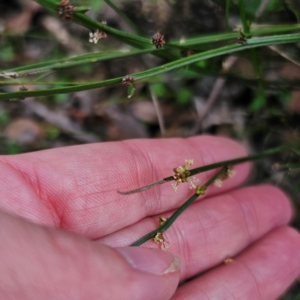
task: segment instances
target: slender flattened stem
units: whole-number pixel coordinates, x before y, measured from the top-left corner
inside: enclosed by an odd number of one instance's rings
[[[196,187],[196,192],[167,219],[165,220],[164,221],[160,227],[152,231],[133,243],[129,246],[139,246],[144,243],[148,240],[157,236],[158,233],[162,233],[167,230],[182,213],[200,196],[205,195],[205,193],[209,185],[210,185],[221,175],[227,171],[227,165],[220,170],[205,183],[204,185]]]
[[[215,163],[192,169],[188,170],[190,177],[199,173],[218,168],[225,166],[231,166],[249,161],[252,161],[264,158],[265,157],[271,156],[271,155],[285,150],[289,150],[294,148],[296,149],[300,148],[299,142],[294,143],[273,148],[264,151],[256,154],[229,160]],[[126,195],[141,192],[157,186],[167,182],[180,180],[181,177],[176,178],[176,174],[166,177],[161,180],[148,185],[143,187],[128,191],[118,191],[118,193]]]
[[[125,195],[137,193],[147,190],[162,184],[168,181],[162,180],[155,182],[146,186],[141,187],[133,190],[125,191],[118,191],[119,194]]]

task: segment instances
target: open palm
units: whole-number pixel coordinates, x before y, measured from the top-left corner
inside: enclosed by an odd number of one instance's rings
[[[186,139],[138,140],[75,146],[13,156],[0,156],[0,178],[1,186],[0,209],[0,289],[1,299],[163,299],[258,299],[265,300],[278,298],[300,273],[300,240],[298,232],[286,225],[292,216],[291,206],[286,195],[280,189],[267,185],[237,188],[248,176],[250,164],[236,165],[236,176],[225,181],[221,188],[210,186],[206,195],[186,210],[164,234],[171,247],[164,252],[151,240],[142,246],[132,248],[127,246],[158,226],[158,216],[163,215],[167,217],[187,199],[192,193],[188,186],[180,185],[176,194],[170,186],[163,185],[141,193],[123,196],[116,192],[120,189],[132,189],[171,175],[173,168],[184,163],[184,159],[194,159],[196,167],[245,155],[245,150],[234,141],[219,137],[202,136]],[[210,171],[197,176],[202,184],[215,171]],[[233,259],[228,265],[222,262],[227,258]],[[178,257],[182,260],[181,269]]]

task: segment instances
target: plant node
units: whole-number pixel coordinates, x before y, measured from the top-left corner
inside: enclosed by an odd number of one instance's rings
[[[133,81],[134,83],[134,78],[132,76],[128,75],[127,74],[124,78],[123,76],[122,83],[123,84],[126,86],[132,85]]]
[[[28,91],[28,87],[27,89],[26,87],[22,85],[19,89],[19,91]],[[23,100],[26,98],[20,98],[17,100]]]
[[[164,36],[165,35],[163,35],[158,32],[157,33],[153,35],[152,40],[152,44],[155,45],[156,48],[158,49],[162,48],[165,43]]]
[[[89,33],[89,42],[92,43],[97,44],[98,41],[102,39],[106,39],[107,38],[107,34],[105,32],[101,31],[98,28],[94,33],[92,32]],[[107,22],[106,21],[102,21],[102,24],[107,25]]]
[[[160,249],[165,250],[169,248],[170,247],[170,243],[166,241],[165,240],[165,239],[162,232],[157,232],[157,233],[153,239],[154,242],[160,246]],[[162,226],[167,220],[168,219],[160,215],[159,220],[159,226]]]
[[[233,168],[233,166],[226,166],[226,171],[219,176],[214,182],[214,185],[218,187],[222,187],[223,183],[223,181],[229,178],[233,178],[235,176],[236,172]]]
[[[188,159],[184,162],[187,163],[183,166],[180,166],[176,168],[173,169],[174,173],[175,171],[175,175],[173,175],[173,177],[176,182],[172,184],[173,189],[176,191],[180,183],[187,182],[189,183],[191,189],[195,189],[199,181],[196,177],[190,177],[190,173],[189,169],[192,164],[193,164],[193,160],[192,159]]]
[[[247,38],[245,34],[241,31],[240,30],[240,35],[237,39],[237,43],[241,44],[242,45],[246,45],[247,43]]]
[[[70,4],[69,0],[62,0],[60,3],[58,11],[58,14],[61,19],[66,22],[70,22],[72,20],[74,12],[74,6],[71,4]]]
[[[196,189],[196,194],[199,195],[204,195],[206,191],[207,187],[208,186],[203,185],[205,186],[197,186]]]

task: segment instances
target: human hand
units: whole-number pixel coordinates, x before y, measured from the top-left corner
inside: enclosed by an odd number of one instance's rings
[[[139,247],[125,247],[158,226],[158,215],[167,217],[190,196],[191,192],[187,186],[181,185],[176,193],[166,184],[144,192],[126,196],[118,194],[116,190],[136,188],[171,175],[172,169],[183,163],[184,159],[193,158],[196,166],[204,165],[245,155],[245,150],[233,141],[218,137],[201,136],[188,139],[140,140],[69,147],[13,156],[1,156],[0,161],[1,196],[0,201],[0,291],[1,299],[144,299],[188,299],[276,299],[300,273],[300,240],[298,232],[287,226],[292,214],[291,206],[285,194],[275,187],[264,185],[254,187],[236,188],[248,176],[250,164],[235,165],[236,176],[225,181],[221,189],[210,185],[205,196],[188,208],[163,235],[171,245],[169,251],[182,258],[181,270],[177,259],[169,252],[145,247],[158,248],[152,240]],[[202,183],[215,172],[210,171],[197,176]],[[223,260],[229,257],[234,259],[232,263],[224,265]],[[190,279],[177,289],[178,281]]]

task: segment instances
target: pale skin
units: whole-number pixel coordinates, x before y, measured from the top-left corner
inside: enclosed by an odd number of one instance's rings
[[[288,225],[293,213],[290,201],[284,191],[269,185],[239,187],[246,179],[250,171],[250,164],[242,164],[235,167],[236,177],[225,180],[222,187],[209,186],[207,193],[186,210],[163,235],[170,244],[168,251],[161,250],[152,240],[139,247],[127,247],[133,242],[158,226],[158,215],[167,217],[193,193],[186,184],[180,184],[176,193],[169,183],[141,193],[126,196],[118,194],[117,190],[133,189],[171,175],[172,169],[183,164],[185,159],[194,159],[194,167],[247,155],[245,149],[234,141],[218,137],[202,136],[186,139],[140,140],[75,146],[13,156],[0,156],[0,291],[1,299],[117,299],[193,300],[232,299],[270,300],[278,298],[293,282],[300,273],[300,234]],[[197,175],[203,184],[214,171]],[[179,261],[173,254],[182,259],[181,269]],[[178,287],[178,283],[190,279]]]

